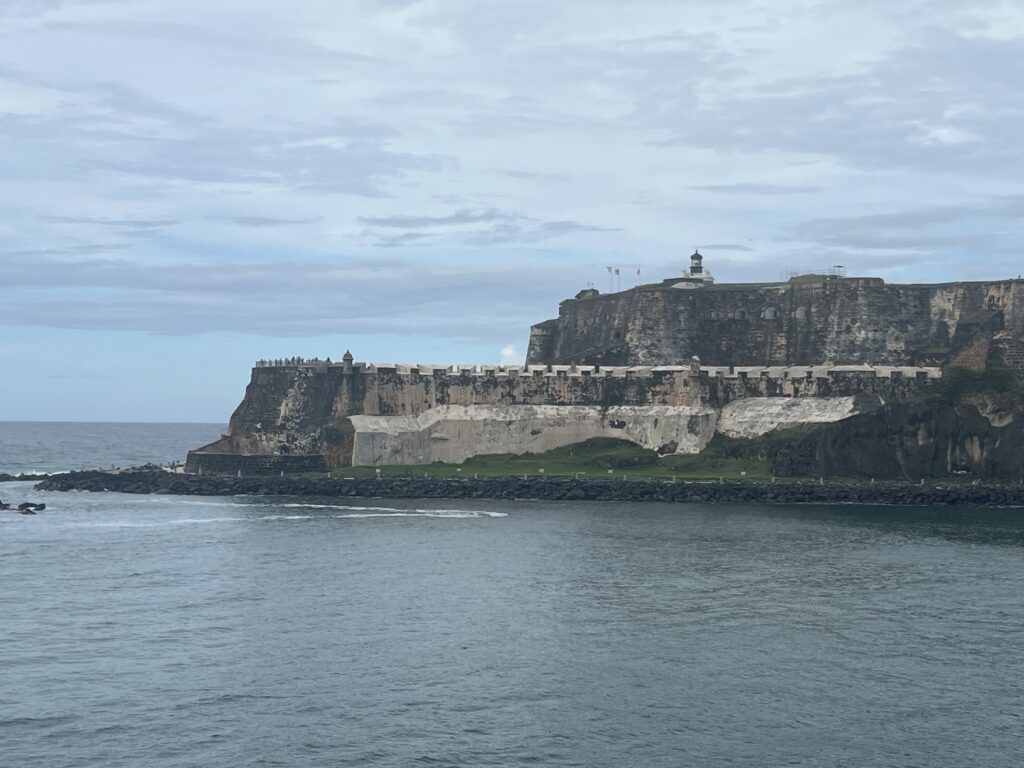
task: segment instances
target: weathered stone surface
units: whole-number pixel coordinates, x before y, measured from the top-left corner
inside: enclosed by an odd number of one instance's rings
[[[994,421],[980,411],[978,403],[930,401],[913,403],[892,403],[875,410],[816,428],[779,449],[773,460],[773,471],[780,476],[853,476],[915,480],[961,472],[984,478],[1024,479],[1024,417],[1003,413]]]
[[[231,417],[228,435],[189,454],[186,471],[215,473],[256,472],[243,464],[260,465],[268,456],[323,456],[327,466],[458,461],[482,453],[541,451],[609,433],[655,449],[674,444],[676,453],[700,450],[716,429],[719,409],[726,408],[727,434],[756,433],[791,424],[829,420],[850,414],[849,402],[817,404],[811,402],[864,395],[889,401],[907,399],[928,390],[938,379],[938,369],[854,366],[810,367],[684,367],[576,368],[553,366],[472,369],[426,368],[379,364],[372,366],[321,365],[256,367],[242,403]],[[765,404],[730,405],[747,399],[764,399]],[[282,458],[280,469],[291,472],[291,462]],[[249,457],[233,464],[230,455]]]
[[[722,408],[717,427],[717,431],[729,437],[740,438],[753,438],[778,429],[782,429],[796,425],[834,422],[852,415],[855,411],[855,396],[833,398],[751,398],[732,401]]]
[[[705,364],[737,365],[755,362],[777,365],[835,362],[911,365],[945,365],[962,355],[961,363],[984,366],[990,351],[986,343],[1004,329],[1016,340],[1024,336],[1024,280],[920,285],[885,284],[880,278],[842,278],[831,276],[807,276],[776,284],[720,284],[692,290],[678,290],[667,284],[649,285],[617,293],[562,301],[557,318],[532,327],[527,363],[654,365],[676,362],[697,354]]]
[[[415,416],[352,416],[355,433],[353,464],[357,466],[445,463],[460,463],[479,453],[510,454],[538,453],[600,437],[627,439],[649,449],[658,450],[670,445],[673,449],[662,452],[697,453],[709,442],[715,430],[718,413],[714,409],[682,406],[617,406],[605,409],[594,406],[475,406],[440,406]]]
[[[854,398],[756,398],[732,401],[722,409],[688,406],[616,406],[605,409],[594,406],[440,406],[415,416],[351,416],[355,432],[353,466],[424,464],[436,462],[459,463],[482,452],[500,454],[538,453],[600,437],[622,438],[665,455],[671,453],[693,454],[702,451],[717,431],[731,437],[756,437],[770,431],[802,424],[836,421],[854,413]]]

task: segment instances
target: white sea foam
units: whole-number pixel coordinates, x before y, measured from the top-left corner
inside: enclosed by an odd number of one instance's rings
[[[201,501],[184,499],[173,497],[144,497],[133,500],[137,503],[173,503],[183,505],[207,506],[220,507],[250,507],[254,504],[249,504],[236,502],[214,501]]]
[[[236,521],[244,521],[249,518],[235,517],[220,517],[218,518],[205,518],[177,519],[149,522],[125,521],[110,521],[94,522],[72,523],[72,527],[130,528],[161,527],[180,525],[201,524]]]
[[[333,504],[299,503],[286,503],[277,505],[282,507],[293,508],[332,509],[349,510],[370,511],[393,512],[407,511],[399,508],[374,506],[364,506]]]
[[[393,507],[348,505],[302,503],[287,503],[279,506],[298,508],[332,509],[349,511],[353,514],[341,515],[336,515],[337,518],[382,517],[419,517],[423,516],[440,517],[507,517],[506,513],[477,510],[439,509],[429,509],[421,508],[409,509]]]
[[[331,515],[332,519],[410,518],[459,519],[497,518],[507,517],[506,513],[479,510],[429,509],[419,509],[403,510],[395,508],[363,507],[331,507],[334,508],[355,510],[347,514]],[[162,527],[234,522],[289,521],[301,521],[327,518],[314,515],[292,515],[272,514],[259,516],[236,517],[182,518],[159,521],[119,521],[77,522],[70,524],[74,527],[122,528],[139,528]]]
[[[406,511],[378,512],[359,512],[333,516],[337,519],[388,518],[403,518],[410,517],[433,518],[466,519],[480,518],[484,517],[491,518],[507,517],[507,513],[467,510],[410,510]]]

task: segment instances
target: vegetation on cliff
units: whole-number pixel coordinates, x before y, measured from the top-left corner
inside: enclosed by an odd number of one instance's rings
[[[1001,366],[991,366],[983,370],[977,371],[962,367],[952,367],[945,370],[941,381],[935,392],[935,396],[951,403],[958,403],[973,395],[1001,395],[1014,397],[1019,405],[1024,396],[1024,380],[1009,369]]]

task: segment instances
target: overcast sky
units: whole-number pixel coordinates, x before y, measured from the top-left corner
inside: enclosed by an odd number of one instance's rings
[[[1003,278],[1021,273],[1024,236],[1024,5],[970,0],[630,0],[374,0],[0,0],[0,419],[223,421],[239,401],[254,358],[296,355],[338,358],[349,347],[358,359],[490,363],[523,357],[530,324],[556,315],[558,302],[590,283],[607,290],[609,265],[650,282],[679,273],[696,245],[719,280],[778,279],[783,272],[846,265],[849,272],[900,281]]]

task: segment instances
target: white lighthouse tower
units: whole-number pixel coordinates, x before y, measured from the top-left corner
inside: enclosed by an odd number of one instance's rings
[[[684,273],[683,277],[672,282],[673,287],[683,289],[704,287],[714,283],[714,278],[711,272],[703,266],[703,255],[696,249],[690,258],[690,264],[689,271]]]

